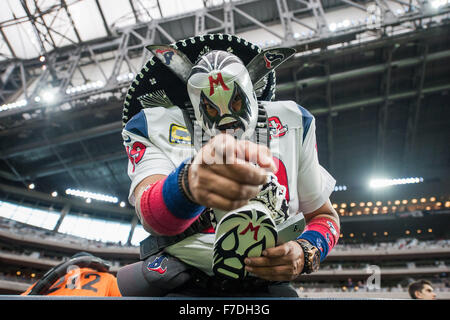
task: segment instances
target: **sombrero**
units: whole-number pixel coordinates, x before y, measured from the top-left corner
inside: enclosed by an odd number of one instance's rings
[[[295,53],[295,49],[289,48],[275,48],[263,50],[256,45],[239,37],[228,34],[209,34],[189,38],[167,45],[152,45],[145,47],[154,54],[146,63],[135,77],[128,90],[124,103],[122,117],[123,127],[135,115],[145,108],[178,106],[183,111],[184,117],[193,120],[193,111],[186,87],[186,81],[195,62],[203,55],[212,50],[223,50],[233,53],[241,59],[248,69],[258,101],[271,101],[275,95],[276,76],[274,69],[289,58]]]

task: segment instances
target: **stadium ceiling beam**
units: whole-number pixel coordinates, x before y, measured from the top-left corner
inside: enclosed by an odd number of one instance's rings
[[[112,34],[111,30],[108,25],[108,22],[106,20],[105,15],[101,6],[99,0],[95,0],[95,5],[96,3],[98,11],[100,14],[101,19],[102,17],[103,26],[105,29],[105,30],[108,35],[108,36],[112,36]]]
[[[52,152],[57,158],[59,163],[64,167],[69,175],[73,180],[76,184],[77,188],[81,189],[85,187],[78,179],[76,175],[74,173],[71,168],[67,167],[61,156],[55,147],[55,146],[52,145],[47,137],[44,132],[42,134],[45,142]]]
[[[98,163],[105,163],[112,162],[118,160],[127,161],[127,156],[124,150],[119,151],[110,153],[75,161],[62,164],[55,164],[44,167],[37,170],[32,170],[25,172],[20,176],[3,171],[0,171],[0,176],[8,180],[13,181],[20,181],[24,180],[32,181],[36,179],[55,175],[68,172],[69,170],[73,170],[90,166],[94,165]]]
[[[57,123],[64,124],[68,122],[73,122],[86,116],[91,117],[92,115],[92,109],[87,108],[80,110],[72,109],[72,112],[59,113],[51,115],[47,115],[43,118],[34,118],[27,120],[24,119],[16,123],[14,127],[11,127],[6,130],[0,130],[0,137],[16,136],[24,132],[24,130],[29,130],[33,132],[40,129],[47,128],[52,123]],[[95,110],[101,113],[107,113],[116,110],[121,107],[123,101],[117,101],[115,102],[103,103],[95,106]]]
[[[294,41],[294,34],[292,24],[292,18],[293,14],[290,12],[287,4],[287,0],[276,0],[277,4],[278,11],[283,29],[284,31],[284,40],[289,42],[290,41]]]
[[[345,3],[350,5],[351,6],[361,10],[362,11],[366,12],[367,10],[367,8],[366,7],[352,1],[348,0],[339,0]]]
[[[416,74],[414,78],[414,84],[417,88],[417,97],[416,99],[409,108],[409,111],[406,129],[404,149],[403,155],[404,163],[408,163],[407,159],[411,156],[414,149],[417,131],[418,121],[421,107],[421,103],[423,98],[423,89],[424,85],[426,68],[427,64],[427,59],[429,47],[425,42],[424,44],[420,45],[422,52],[421,51],[422,58],[422,62],[416,70]],[[409,168],[405,168],[406,171]]]
[[[26,187],[27,187],[26,182],[26,178],[20,174],[17,170],[7,159],[3,159],[4,161],[12,172],[13,172],[13,176],[15,177],[14,181],[19,181]]]
[[[384,72],[386,68],[386,64],[381,64],[377,65],[371,66],[333,74],[330,75],[330,81],[333,82],[346,80]],[[287,83],[279,83],[277,86],[277,92],[280,93],[298,90],[299,88],[325,85],[327,81],[327,77],[314,77],[304,79],[291,81]],[[391,62],[393,66],[399,69],[416,65],[421,63],[421,57],[414,57]],[[450,57],[450,50],[428,54],[425,59],[429,62],[444,59]],[[22,120],[10,128],[12,135],[22,130],[14,127],[20,126],[23,121],[30,123],[36,120]],[[294,70],[298,68],[298,63],[296,59],[292,59],[294,61],[286,63],[286,69]],[[104,107],[106,111],[111,109],[112,104],[116,105],[118,102],[101,104],[95,109],[101,111]],[[75,112],[71,111],[70,117],[77,117],[85,114],[85,111]],[[0,131],[0,135],[4,136],[9,134],[5,131]],[[310,65],[317,62],[310,59],[307,59]],[[339,51],[337,54],[343,55],[345,51]],[[378,47],[373,45],[369,49],[371,50]],[[84,95],[78,95],[76,98],[81,99]],[[88,97],[90,93],[85,93],[84,96]],[[33,127],[37,127],[40,123],[36,123]],[[9,111],[0,113],[0,118],[4,113]],[[300,68],[305,68],[303,63]],[[397,42],[394,41],[389,44],[394,44]],[[352,52],[353,49],[348,49]]]
[[[283,39],[283,35],[281,35],[278,33],[274,31],[267,26],[266,25],[255,18],[248,14],[244,11],[234,6],[233,11],[236,13],[240,15],[254,24],[264,30],[281,40]]]
[[[110,205],[95,201],[88,204],[84,200],[66,197],[59,196],[57,197],[53,197],[49,194],[34,190],[30,190],[27,188],[20,188],[6,184],[0,183],[0,190],[6,194],[11,194],[16,196],[40,201],[45,202],[51,204],[56,204],[64,206],[69,204],[71,208],[75,208],[83,210],[87,210],[89,212],[93,210],[103,213],[108,214],[112,214],[116,216],[127,217],[131,218],[135,216],[135,212],[133,208],[122,208],[116,205]]]
[[[91,162],[95,162],[94,158],[91,153],[88,149],[83,141],[83,140],[78,141],[78,142],[81,146],[84,152],[87,156],[87,157]],[[114,181],[115,183],[115,185],[120,185],[120,184],[114,172],[109,165],[108,162],[104,162],[104,164],[110,175]],[[108,188],[110,192],[114,193],[114,191],[111,185],[110,184],[106,184],[106,188]],[[72,170],[70,167],[70,172],[72,172]]]
[[[137,13],[136,9],[134,5],[133,0],[129,0],[129,3],[132,10],[133,14],[135,18],[136,23],[140,23],[141,22]]]
[[[192,18],[194,22],[196,12],[175,17],[153,20],[147,23],[142,23],[119,30],[113,38],[99,39],[86,43],[82,43],[75,48],[83,46],[83,53],[89,46],[95,54],[106,53],[110,56],[115,52],[115,58],[113,64],[113,72],[107,75],[108,80],[104,87],[91,94],[116,90],[128,85],[129,81],[120,84],[117,78],[121,72],[135,73],[137,67],[132,64],[130,59],[138,57],[143,58],[149,56],[144,47],[154,42],[156,32],[160,33],[162,37],[173,43],[177,39],[166,30],[166,25],[174,23],[180,19]],[[324,24],[323,15],[323,8],[318,0],[295,0],[304,4],[318,25],[323,27],[323,33],[317,33],[312,39],[295,39],[295,41],[288,41],[285,34],[280,34],[271,30],[266,24],[240,9],[242,3],[226,2],[221,6],[206,9],[205,17],[214,17],[212,10],[216,14],[219,9],[224,11],[224,21],[216,20],[219,25],[216,31],[239,32],[239,28],[233,18],[234,13],[253,23],[251,27],[245,27],[245,30],[260,28],[270,33],[280,40],[279,45],[289,45],[303,50],[312,46],[322,47],[330,43],[338,43],[345,36],[349,36],[348,42],[355,39],[357,35],[368,31],[365,26],[356,27],[349,31],[335,32],[331,35]],[[73,46],[55,49],[48,58],[46,63],[47,69],[42,72],[40,69],[42,65],[32,60],[23,62],[25,67],[33,76],[33,80],[40,76],[39,82],[44,84],[49,82],[48,72],[55,77],[65,68],[64,64],[57,65],[59,61],[63,61],[73,54],[74,50]],[[35,102],[38,92],[34,91],[28,98],[28,104],[23,107],[0,112],[0,118],[42,108],[42,102]],[[414,15],[406,15],[394,23],[382,25],[382,28],[390,27],[395,28],[403,23],[409,23],[417,20],[419,28],[424,18],[434,16],[438,13],[425,15],[421,13],[414,13]],[[292,23],[299,23],[299,19],[293,16],[293,12],[289,12],[286,7],[280,11],[285,17],[285,24]],[[82,93],[63,97],[62,103],[82,99],[89,96]],[[0,97],[16,97],[19,95],[11,94],[3,89]],[[250,0],[245,2],[246,6],[251,4],[256,7],[260,0]],[[272,20],[280,17],[280,12],[275,12]],[[440,15],[450,12],[450,9],[441,10]],[[4,64],[0,63],[0,70],[6,70]],[[283,0],[278,0],[278,4],[283,4]],[[79,64],[87,62],[83,58]],[[13,102],[4,100],[0,103]],[[194,36],[186,34],[182,37]],[[32,15],[29,21],[34,21]],[[62,81],[67,84],[71,81]],[[122,65],[125,61],[127,66]],[[310,26],[311,29],[318,30]],[[65,76],[70,78],[70,74]],[[64,91],[60,91],[64,96]],[[208,32],[212,30],[204,30]]]
[[[6,35],[3,30],[3,27],[0,27],[0,33],[8,48],[11,53],[11,54],[13,58],[17,58],[17,56]]]
[[[43,14],[38,5],[37,0],[34,0],[35,9],[38,14],[39,19],[41,20],[41,24],[43,25],[47,32],[46,36],[48,36],[51,42],[51,44],[55,49],[57,46],[52,36],[50,28],[48,26],[45,21],[43,17]],[[35,20],[36,24],[38,22],[37,19]],[[63,1],[65,0],[61,0]]]
[[[112,34],[111,30],[108,25],[108,24],[104,15],[104,13],[99,2],[99,0],[95,0],[96,5],[102,20],[102,22],[106,32],[107,32],[108,36],[112,36]]]
[[[386,63],[375,65],[332,74],[331,74],[329,78],[331,82],[339,81],[383,72],[389,67]],[[309,87],[322,85],[326,84],[328,80],[327,76],[320,77],[315,77],[298,80],[297,83],[290,82],[277,85],[277,92],[289,91],[293,89],[297,86],[302,87]],[[393,61],[391,63],[392,67],[403,68],[416,65],[422,62],[422,57],[414,57]],[[429,62],[444,59],[450,57],[450,50],[446,50],[444,51],[436,52],[432,54],[428,54],[426,58],[427,62]]]
[[[35,35],[37,39],[41,50],[41,54],[46,57],[47,61],[48,59],[48,55],[43,41],[41,37],[41,32],[37,26],[36,23],[37,23],[37,19],[31,13],[26,2],[26,0],[20,0],[22,6],[26,14],[27,15],[35,33]],[[56,72],[50,64],[49,67],[45,70],[48,70],[52,76],[52,80],[54,81],[58,81],[58,77]],[[55,49],[55,44],[53,40],[52,38],[53,46]],[[43,35],[44,39],[46,39],[46,35]],[[49,31],[49,36],[51,36],[50,33]],[[41,15],[41,19],[43,19],[42,17]]]
[[[392,58],[394,47],[389,47],[384,50],[384,52],[387,56],[386,63],[385,74],[383,79],[381,82],[382,86],[381,90],[383,94],[384,98],[383,102],[378,111],[377,132],[377,144],[375,162],[375,170],[378,174],[383,175],[385,169],[384,164],[386,144],[386,133],[389,116],[389,104],[390,102],[389,97],[391,84]]]
[[[0,152],[0,159],[5,159],[20,155],[26,154],[28,152],[35,151],[44,150],[49,148],[72,143],[107,135],[121,132],[122,128],[122,121],[118,121],[107,124],[64,135],[50,139],[48,140],[48,144],[43,144],[39,141],[24,145],[14,147],[9,149],[5,149]]]
[[[65,10],[67,16],[70,22],[72,28],[77,38],[79,43],[83,42],[77,28],[76,27],[74,21],[68,8],[67,4],[65,0],[61,0],[61,5]]]
[[[331,172],[333,172],[335,167],[334,164],[334,156],[335,152],[334,147],[334,134],[333,117],[334,115],[332,111],[332,104],[333,106],[332,99],[331,85],[330,76],[330,66],[328,62],[324,64],[325,73],[327,78],[326,87],[326,101],[328,109],[327,122],[327,131],[328,165]]]
[[[382,104],[386,99],[386,97],[377,95],[371,98],[364,99],[360,99],[350,102],[332,106],[331,112],[337,112],[350,110],[358,108],[365,107]],[[409,91],[400,92],[395,94],[391,93],[387,98],[390,102],[391,101],[414,98],[417,94],[417,90],[407,90]],[[443,84],[422,89],[422,95],[430,94],[447,90],[450,90],[450,84]],[[327,106],[324,106],[308,110],[314,115],[317,116],[327,115],[330,111]]]

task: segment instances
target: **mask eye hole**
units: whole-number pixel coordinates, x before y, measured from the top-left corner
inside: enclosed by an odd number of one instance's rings
[[[234,112],[238,112],[241,111],[242,107],[242,99],[240,95],[241,94],[236,94],[233,99],[231,103],[231,108]]]
[[[209,102],[205,99],[203,99],[203,103],[206,111],[209,116],[213,118],[217,116],[218,116],[218,110],[217,110],[209,104]]]

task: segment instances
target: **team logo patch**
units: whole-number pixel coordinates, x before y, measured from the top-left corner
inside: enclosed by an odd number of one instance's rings
[[[165,63],[166,65],[170,65],[172,59],[174,54],[174,52],[168,49],[164,50],[160,49],[157,49],[156,52],[157,53],[161,54],[164,58],[165,59]]]
[[[147,265],[147,269],[150,271],[154,271],[159,273],[160,274],[164,274],[167,270],[167,266],[163,267],[162,264],[169,259],[165,256],[163,255],[155,258],[155,260]]]
[[[316,245],[317,243],[317,248],[322,252],[324,252],[324,250],[322,246],[322,242],[321,239],[317,238]]]
[[[331,242],[329,233],[326,233],[326,239],[329,246],[331,246]]]
[[[270,51],[264,54],[264,59],[266,63],[266,67],[267,69],[271,69],[273,67],[272,65],[275,61],[280,60],[281,62],[284,58],[284,55],[275,51],[276,52],[270,52]]]
[[[128,145],[126,148],[127,154],[130,161],[133,166],[133,168],[132,173],[133,171],[134,173],[136,164],[138,164],[142,159],[144,155],[146,150],[146,146],[140,142],[136,142],[132,145],[131,149]]]
[[[331,233],[335,236],[337,236],[337,232],[332,223],[328,221],[327,222],[327,223],[330,229]]]
[[[171,124],[169,130],[169,142],[175,144],[191,144],[191,138],[187,128],[177,124]]]
[[[275,117],[271,117],[268,119],[269,127],[271,138],[281,137],[285,135],[286,134],[288,130],[288,126],[287,125],[283,125],[278,117],[274,116]]]

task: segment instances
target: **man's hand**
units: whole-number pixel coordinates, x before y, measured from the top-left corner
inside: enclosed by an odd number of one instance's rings
[[[241,140],[237,140],[231,136],[226,134],[220,134],[207,143],[199,152],[194,159],[192,164],[189,169],[188,177],[189,187],[191,193],[194,201],[204,206],[229,211],[244,206],[247,202],[258,194],[262,185],[266,182],[267,172],[264,168],[275,171],[276,167],[273,161],[270,150],[265,146],[258,145],[249,141]]]
[[[290,241],[278,246],[264,250],[261,257],[245,258],[246,270],[260,278],[272,281],[291,281],[298,277],[302,271],[304,266],[304,254],[302,249],[299,244],[294,241]]]

